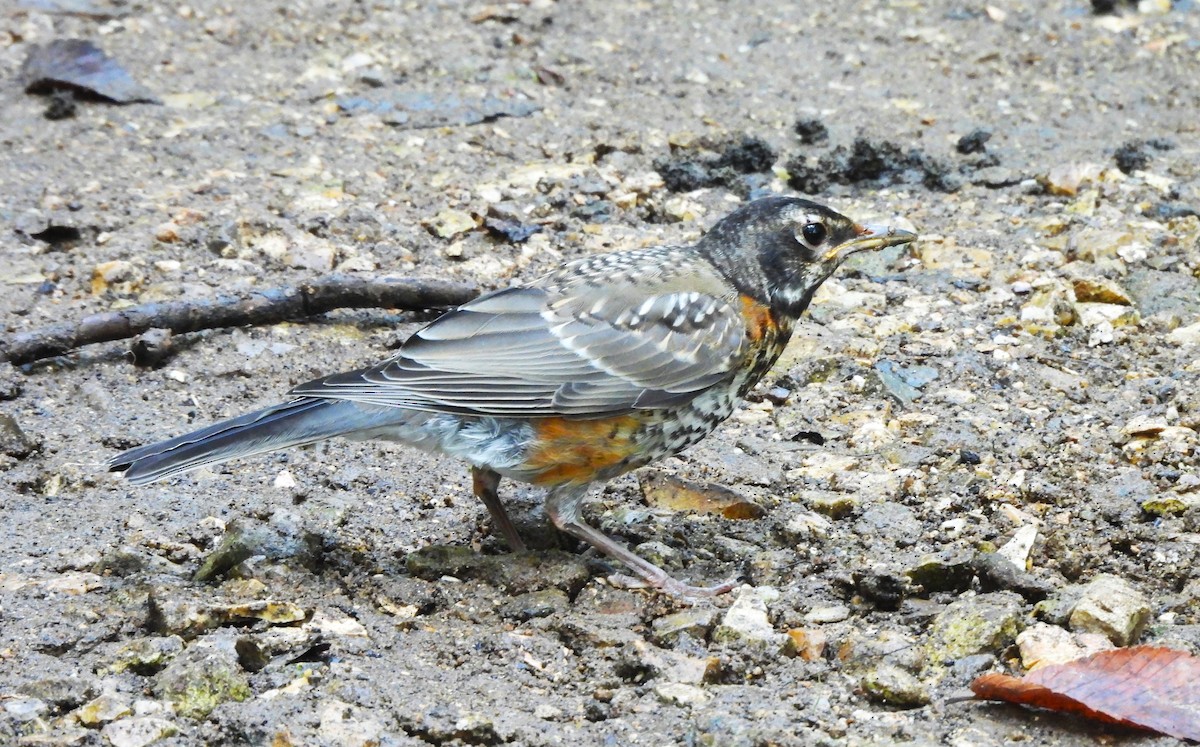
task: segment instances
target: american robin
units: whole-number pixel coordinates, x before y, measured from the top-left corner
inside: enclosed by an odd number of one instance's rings
[[[681,451],[703,439],[733,412],[737,403],[768,371],[789,341],[794,320],[805,310],[818,286],[852,253],[911,242],[916,235],[893,228],[861,225],[817,203],[790,197],[769,197],[748,203],[721,220],[693,246],[665,246],[584,257],[529,284],[492,292],[449,312],[414,334],[393,357],[375,366],[322,378],[294,388],[288,401],[163,442],[126,451],[108,461],[107,467],[138,485],[230,459],[338,437],[392,440],[465,459],[472,467],[473,489],[514,551],[525,547],[496,493],[504,476],[546,488],[545,511],[556,527],[592,545],[635,572],[646,584],[680,596],[717,594],[734,586],[695,587],[681,582],[583,521],[580,509],[590,486]]]

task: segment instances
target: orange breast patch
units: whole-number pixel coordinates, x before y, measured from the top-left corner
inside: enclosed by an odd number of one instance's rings
[[[571,420],[564,418],[543,418],[532,422],[536,435],[535,444],[524,466],[537,473],[532,482],[537,485],[582,484],[597,479],[598,473],[615,466],[637,452],[633,437],[641,425],[641,420],[632,414],[595,420]]]
[[[774,315],[769,307],[746,295],[741,295],[742,315],[746,322],[747,334],[752,341],[757,343],[776,329],[777,325]]]

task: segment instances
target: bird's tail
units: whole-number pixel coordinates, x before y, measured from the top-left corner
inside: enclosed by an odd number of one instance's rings
[[[389,415],[384,408],[362,408],[349,401],[315,398],[301,398],[224,421],[173,439],[129,450],[108,460],[106,466],[109,471],[123,471],[126,479],[135,484],[143,484],[227,460],[315,442],[356,431],[382,426]]]

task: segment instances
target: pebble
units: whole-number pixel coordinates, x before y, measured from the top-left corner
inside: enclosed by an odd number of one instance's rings
[[[711,700],[713,696],[701,687],[682,683],[662,683],[654,686],[654,692],[660,701],[669,705],[684,706],[694,708],[701,707]]]
[[[1065,663],[1113,647],[1106,637],[1092,634],[1074,634],[1058,626],[1042,622],[1037,622],[1021,632],[1016,639],[1023,666],[1030,671],[1048,665]]]
[[[1147,599],[1143,594],[1122,578],[1108,574],[1101,574],[1085,586],[1069,617],[1071,631],[1103,634],[1116,646],[1127,646],[1136,639],[1149,621],[1151,610]]]
[[[823,659],[828,641],[828,636],[824,631],[814,628],[806,629],[792,629],[787,632],[788,640],[788,652],[805,661],[818,661]]]
[[[1186,326],[1180,327],[1168,333],[1166,336],[1167,341],[1176,345],[1200,345],[1200,322]]]
[[[1006,559],[1019,569],[1024,570],[1028,568],[1029,559],[1038,535],[1037,525],[1029,524],[1019,528],[1010,540],[997,550],[997,554]]]
[[[114,693],[105,693],[76,709],[73,714],[77,721],[81,724],[88,727],[97,727],[132,714],[131,704],[128,700]]]
[[[0,453],[19,459],[24,459],[36,451],[39,445],[37,440],[27,435],[14,418],[6,414],[0,413]]]
[[[91,291],[93,295],[100,295],[110,290],[116,293],[124,295],[132,292],[141,284],[144,279],[141,273],[133,263],[125,260],[115,260],[96,265],[93,269],[91,280]]]
[[[716,613],[713,609],[697,608],[691,608],[655,619],[652,624],[652,630],[655,638],[661,642],[666,643],[674,641],[681,635],[688,635],[698,640],[704,640],[714,623]]]
[[[906,571],[906,575],[912,584],[919,586],[926,593],[951,591],[962,592],[969,588],[975,575],[970,556],[964,553],[947,552],[937,555],[924,557],[918,564]]]
[[[37,698],[18,696],[3,699],[3,711],[8,718],[19,723],[25,723],[39,719],[50,710],[50,705]]]
[[[833,605],[827,606],[815,607],[804,615],[805,622],[816,624],[831,624],[845,621],[850,617],[851,611],[849,607],[845,605]]]
[[[942,611],[934,620],[925,646],[929,660],[936,664],[946,664],[967,656],[984,653],[995,653],[1013,642],[1022,625],[1024,604],[1018,595],[1008,592],[998,592],[959,599]]]
[[[1140,320],[1140,316],[1135,308],[1126,305],[1102,303],[1075,303],[1074,308],[1076,317],[1080,325],[1086,327],[1094,327],[1107,324],[1114,328],[1137,325]]]
[[[519,594],[506,601],[498,610],[500,615],[505,618],[526,621],[531,619],[547,617],[564,611],[570,608],[570,600],[566,593],[556,588],[551,588]]]
[[[244,701],[252,696],[246,674],[240,663],[235,640],[231,637],[208,637],[194,642],[153,678],[153,690],[158,697],[172,702],[177,713],[184,717],[203,719],[217,706],[228,701]]]
[[[432,218],[422,221],[424,225],[440,238],[450,238],[474,230],[477,226],[475,219],[471,214],[461,210],[447,209],[440,212]]]
[[[782,651],[788,640],[787,635],[776,631],[768,616],[768,605],[778,600],[780,596],[779,591],[771,587],[752,587],[743,585],[737,592],[737,596],[712,634],[712,639],[717,642],[726,643],[740,643],[777,649]]]
[[[135,639],[123,644],[111,655],[107,659],[108,663],[99,668],[102,672],[116,674],[129,670],[141,673],[154,672],[161,669],[184,648],[183,638],[173,635],[162,637],[151,637]]]
[[[168,738],[178,733],[178,728],[172,721],[155,717],[141,717],[139,718],[127,718],[112,722],[103,728],[101,733],[112,747],[146,747],[160,740]]]
[[[928,704],[931,698],[928,688],[913,674],[895,665],[884,662],[871,669],[860,678],[860,685],[869,699],[878,703],[905,708],[917,708]]]
[[[89,679],[81,677],[52,677],[24,683],[17,689],[20,694],[47,702],[60,712],[72,709],[91,698],[95,692],[94,682]]]
[[[1081,277],[1072,280],[1072,287],[1077,302],[1090,303],[1115,304],[1126,306],[1131,306],[1133,302],[1129,292],[1113,281],[1106,278]]]

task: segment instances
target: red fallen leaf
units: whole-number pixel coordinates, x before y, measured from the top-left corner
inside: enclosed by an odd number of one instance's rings
[[[1002,701],[1080,715],[1099,721],[1145,729],[1182,739],[1200,741],[1200,660],[1183,651],[1153,646],[1138,646],[1100,652],[1079,660],[1040,668],[1021,678],[995,673],[985,674],[975,679],[970,686],[977,698]]]

